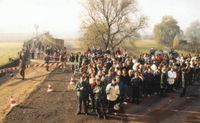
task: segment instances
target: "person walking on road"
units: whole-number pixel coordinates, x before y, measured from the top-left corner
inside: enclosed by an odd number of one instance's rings
[[[49,70],[49,66],[50,56],[48,54],[46,55],[44,61],[45,59],[46,69],[48,72]]]
[[[22,80],[26,79],[25,78],[25,74],[26,64],[26,59],[24,53],[22,53],[21,56],[19,66],[19,70],[21,77],[22,75]]]

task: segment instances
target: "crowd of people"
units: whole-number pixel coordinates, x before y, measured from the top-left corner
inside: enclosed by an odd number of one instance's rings
[[[21,77],[22,75],[22,80],[26,79],[25,78],[25,72],[26,66],[30,60],[31,59],[37,59],[44,60],[46,64],[47,64],[52,60],[55,62],[61,62],[63,63],[63,67],[66,68],[67,56],[67,49],[66,47],[60,48],[56,47],[52,45],[45,45],[41,43],[43,42],[37,41],[33,41],[35,42],[27,41],[29,42],[24,42],[22,50],[18,53],[19,57],[19,70]],[[49,71],[49,66],[47,65],[46,68],[47,71]]]
[[[74,71],[78,70],[81,74],[80,81],[77,82],[75,88],[77,92],[78,106],[77,115],[82,114],[82,108],[84,109],[84,113],[87,115],[92,112],[96,112],[98,118],[107,118],[107,114],[112,113],[117,114],[120,110],[122,104],[133,103],[138,104],[142,101],[142,97],[157,95],[161,97],[165,97],[169,93],[177,92],[181,92],[179,97],[184,97],[188,86],[200,80],[200,56],[191,57],[191,55],[185,56],[181,55],[175,56],[172,54],[156,54],[152,53],[146,54],[142,54],[138,56],[130,56],[124,49],[118,48],[115,50],[108,50],[110,49],[103,50],[99,48],[88,48],[86,52],[82,53],[81,52],[75,53],[77,54],[72,53],[68,56],[66,47],[62,49],[58,49],[48,46],[43,49],[45,54],[44,61],[48,64],[51,59],[63,63],[62,67],[67,68],[66,61],[74,62],[78,62],[78,66],[73,64],[71,69]],[[23,52],[20,55],[20,73],[23,80],[25,77],[25,69],[27,58],[34,58],[33,55],[28,48],[25,48]],[[48,65],[46,67],[47,71],[49,70]]]
[[[84,53],[79,53],[75,55],[73,54],[69,57],[78,62],[78,67],[81,74],[80,81],[78,81],[75,88],[77,92],[78,106],[77,115],[81,114],[83,107],[85,115],[92,112],[96,112],[98,118],[107,118],[107,114],[112,113],[117,114],[120,110],[122,104],[133,103],[138,104],[142,101],[140,97],[144,97],[153,95],[157,95],[161,97],[165,97],[168,93],[177,92],[181,92],[179,97],[184,97],[188,86],[200,80],[200,69],[199,56],[193,57],[180,55],[175,57],[173,54],[156,54],[158,55],[150,54],[143,54],[138,57],[128,55],[126,51],[122,49],[118,48],[115,50],[104,50],[95,48],[89,49]]]

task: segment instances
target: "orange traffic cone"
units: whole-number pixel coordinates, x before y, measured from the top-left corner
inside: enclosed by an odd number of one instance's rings
[[[10,106],[11,108],[17,105],[16,101],[13,97],[12,95],[10,98]]]
[[[48,84],[48,87],[47,92],[52,92],[53,90],[52,85],[50,84]]]
[[[74,77],[71,77],[70,83],[68,84],[73,85],[74,85],[76,81],[75,81]]]

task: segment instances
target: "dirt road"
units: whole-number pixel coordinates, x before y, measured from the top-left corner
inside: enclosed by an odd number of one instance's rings
[[[68,90],[68,84],[72,74],[69,69],[65,72],[59,69],[56,69],[48,75],[38,88],[22,103],[16,107],[14,107],[6,117],[3,123],[109,123],[123,123],[127,122],[134,123],[181,123],[185,122],[190,123],[200,123],[200,86],[198,85],[192,86],[188,88],[188,95],[184,98],[179,98],[179,91],[173,94],[169,94],[166,98],[160,98],[157,96],[143,98],[142,104],[138,105],[132,104],[124,105],[124,112],[116,116],[109,116],[109,120],[101,120],[97,119],[94,115],[86,116],[82,115],[78,116],[75,115],[76,109],[76,92]],[[50,82],[53,87],[54,91],[50,93],[47,93],[47,86]]]

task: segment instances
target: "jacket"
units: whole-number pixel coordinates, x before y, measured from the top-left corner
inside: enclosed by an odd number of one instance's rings
[[[120,92],[118,84],[112,85],[112,83],[110,83],[106,86],[107,100],[112,101],[116,101],[118,99]]]
[[[97,100],[105,100],[106,98],[105,88],[104,88],[103,84],[99,84],[101,85],[96,85],[93,90],[94,95],[94,99]]]
[[[173,71],[168,71],[168,82],[170,85],[174,84],[175,80],[177,76],[176,72],[175,71],[171,72]]]
[[[88,83],[84,81],[85,82],[79,82],[77,83],[75,88],[77,91],[77,96],[82,99],[84,99],[88,97],[90,88]],[[80,89],[83,87],[83,90]]]

